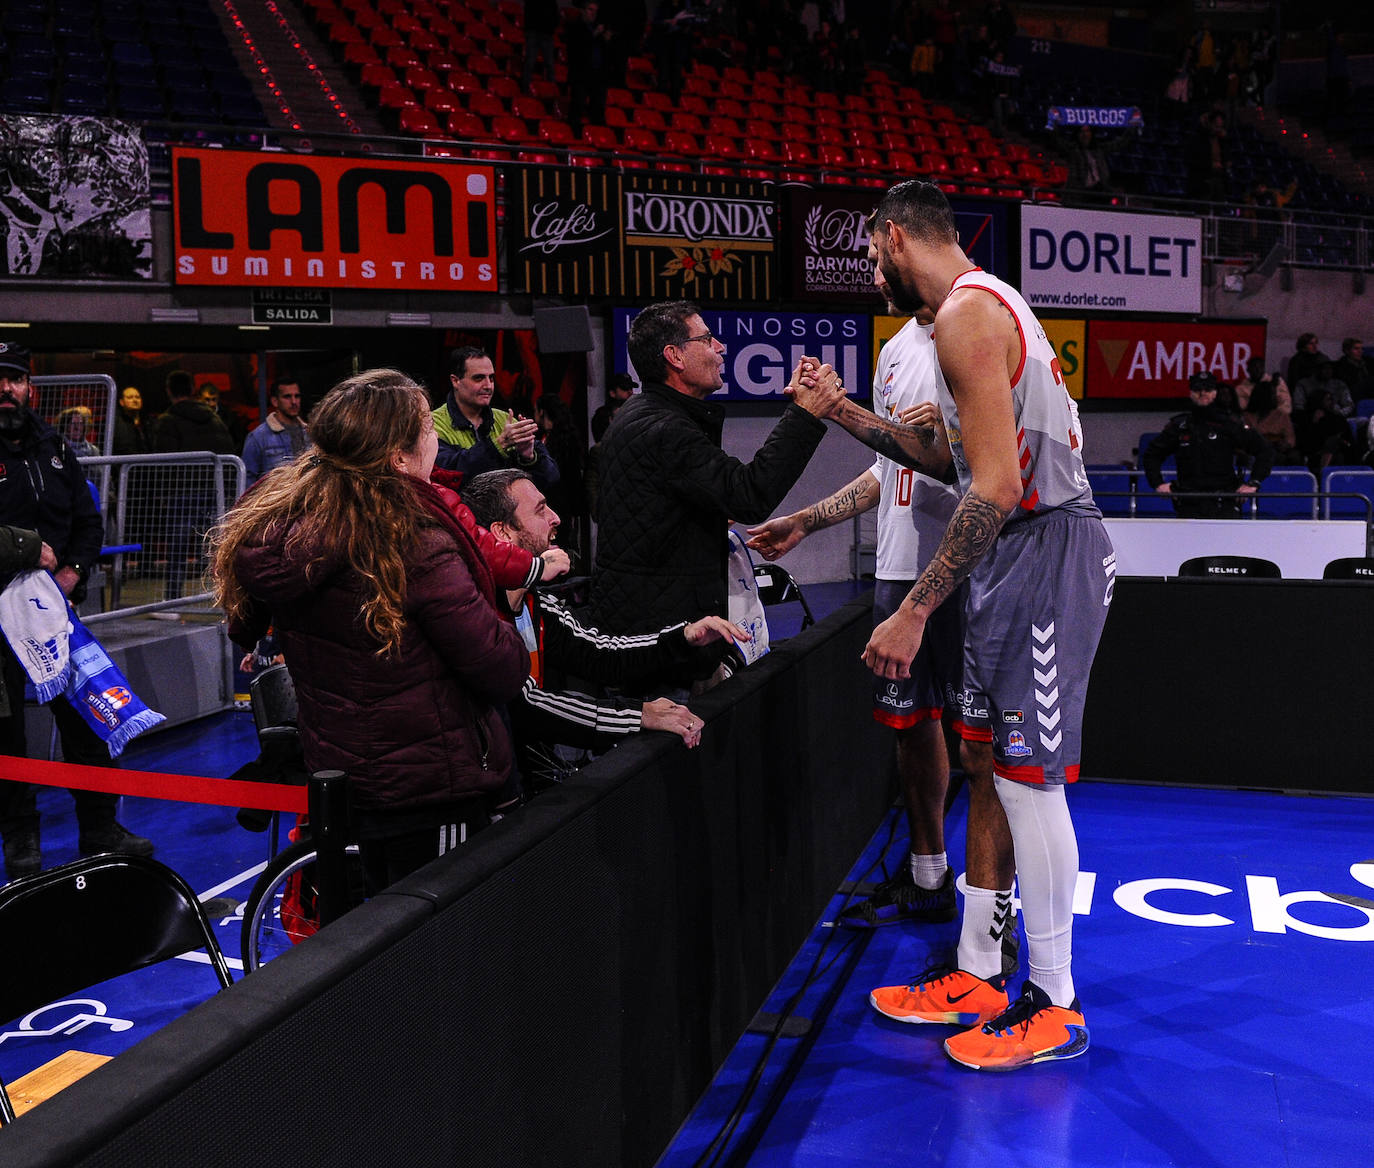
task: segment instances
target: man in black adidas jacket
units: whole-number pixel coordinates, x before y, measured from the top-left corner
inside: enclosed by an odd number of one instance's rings
[[[727,616],[728,522],[758,523],[773,513],[801,474],[825,433],[824,420],[844,396],[835,383],[822,390],[800,364],[792,379],[792,400],[751,462],[743,463],[720,449],[724,415],[720,404],[706,400],[721,387],[725,346],[710,333],[696,305],[679,300],[648,306],[633,320],[628,337],[629,356],[645,387],[619,410],[601,445],[597,548],[588,617],[600,630],[615,633],[647,632],[706,614]]]

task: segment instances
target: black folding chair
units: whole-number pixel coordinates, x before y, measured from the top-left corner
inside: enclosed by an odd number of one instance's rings
[[[1264,558],[1230,555],[1212,555],[1192,558],[1181,564],[1178,573],[1179,577],[1245,578],[1281,578],[1281,571],[1278,565]]]
[[[1323,573],[1323,579],[1361,580],[1367,582],[1374,582],[1374,557],[1341,557],[1326,563]]]
[[[0,964],[0,1023],[8,1022],[81,989],[199,948],[206,952],[222,989],[232,984],[232,976],[201,905],[193,891],[177,873],[154,859],[122,854],[108,853],[85,858],[15,881],[0,889],[0,937],[4,938],[8,958]],[[13,1123],[15,1112],[4,1085],[0,1082],[0,1120]]]
[[[797,582],[785,568],[775,563],[755,563],[754,574],[761,603],[766,606],[790,602],[799,602],[804,615],[801,628],[805,628],[815,623],[813,615]]]

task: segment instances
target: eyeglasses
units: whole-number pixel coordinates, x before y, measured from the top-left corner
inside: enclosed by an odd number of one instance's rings
[[[716,340],[712,332],[708,331],[700,335],[688,337],[683,343],[684,344],[695,342],[703,342],[709,344]]]

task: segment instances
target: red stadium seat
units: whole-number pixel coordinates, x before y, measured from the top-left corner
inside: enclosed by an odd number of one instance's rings
[[[667,93],[655,91],[648,91],[641,95],[639,104],[643,107],[661,112],[669,115],[676,107]]]
[[[424,91],[424,106],[438,116],[443,116],[462,110],[463,106],[459,96],[446,88],[441,87]]]
[[[835,93],[823,90],[819,90],[814,93],[813,98],[814,103],[817,108],[826,108],[834,110],[840,109],[841,105],[839,98]]]
[[[886,189],[889,185],[889,179],[876,176],[869,176],[859,175],[854,180],[854,185],[873,188]]]
[[[630,127],[625,130],[623,137],[623,146],[628,150],[649,154],[658,153],[662,147],[657,134],[653,131],[636,127]]]
[[[440,49],[426,54],[425,61],[428,67],[440,75],[445,77],[451,73],[462,69],[462,60],[446,49]]]
[[[820,146],[817,152],[817,158],[822,166],[839,169],[847,169],[854,165],[849,155],[843,147],[828,144]]]
[[[434,33],[422,28],[410,33],[407,39],[409,46],[417,52],[423,54],[429,54],[440,50],[444,47],[444,43]]]
[[[984,175],[982,168],[978,161],[970,154],[958,154],[950,157],[950,169],[952,174],[961,178],[980,178]]]
[[[486,80],[484,88],[487,93],[503,100],[509,108],[514,99],[522,97],[523,93],[518,82],[514,78],[506,76],[493,76]]]
[[[705,131],[711,135],[719,135],[734,138],[742,137],[742,132],[739,121],[731,117],[717,115],[710,118]]]
[[[522,119],[507,115],[491,118],[491,129],[498,139],[504,142],[515,144],[530,142],[535,140],[526,122]]]
[[[780,120],[780,111],[778,106],[769,102],[755,100],[750,102],[747,107],[747,114],[750,119],[773,121]]]
[[[686,132],[669,130],[662,138],[662,148],[666,153],[694,158],[700,155],[701,149],[698,139],[695,135]]]
[[[422,66],[423,58],[407,45],[394,45],[386,48],[383,59],[394,68],[401,70]]]
[[[576,140],[571,127],[567,122],[551,118],[547,118],[539,120],[538,131],[540,139],[551,146],[563,147],[573,145]]]
[[[984,173],[991,179],[998,181],[1012,180],[1015,175],[1015,169],[1013,165],[1001,157],[992,157],[983,160]]]
[[[694,164],[683,161],[675,161],[659,160],[656,164],[655,168],[661,171],[673,173],[693,173],[697,170]]]
[[[446,80],[448,88],[455,93],[470,94],[485,92],[485,86],[481,78],[464,70],[455,70],[447,73]]]
[[[568,165],[586,169],[594,169],[607,165],[607,159],[597,154],[573,153],[568,156]]]
[[[872,130],[860,128],[854,128],[849,131],[848,143],[856,148],[875,149],[881,144],[879,138]]]
[[[716,116],[732,118],[739,122],[747,119],[747,110],[743,102],[727,97],[721,97],[714,103],[713,111]]]
[[[696,114],[680,112],[676,112],[671,115],[669,123],[669,128],[675,131],[691,134],[700,134],[704,132],[705,126],[701,118]]]
[[[602,118],[606,125],[619,129],[623,129],[631,126],[630,114],[624,108],[607,105]]]
[[[629,89],[618,87],[607,88],[605,100],[608,106],[615,106],[626,109],[633,109],[638,103],[633,93]]]
[[[887,156],[887,166],[894,174],[911,175],[925,173],[925,168],[913,153],[905,151],[890,151]]]
[[[446,88],[438,75],[433,71],[422,66],[418,66],[407,69],[402,79],[405,84],[418,93],[422,94],[430,90]]]
[[[501,99],[486,92],[479,92],[468,96],[468,110],[473,113],[488,120],[507,115],[507,107]]]
[[[790,164],[811,166],[817,162],[816,156],[809,145],[804,142],[796,141],[783,141],[782,150],[784,160]]]
[[[730,66],[723,69],[720,75],[721,80],[743,85],[752,85],[753,77],[749,72],[738,66]]]
[[[561,97],[559,87],[553,82],[543,78],[532,78],[529,87],[530,96],[534,97],[551,106],[557,103]]]
[[[439,136],[442,132],[440,125],[434,114],[428,110],[415,107],[407,107],[400,111],[399,125],[403,133],[425,136]]]
[[[614,130],[604,126],[590,126],[583,126],[581,139],[583,143],[597,150],[612,151],[618,148],[620,144]]]
[[[818,145],[837,146],[844,146],[846,142],[845,132],[837,126],[824,125],[817,127],[814,133],[815,139]]]
[[[412,107],[418,107],[420,103],[414,94],[406,87],[393,81],[380,87],[378,99],[380,106],[385,109],[399,110]]]
[[[660,134],[668,130],[668,124],[662,112],[656,109],[649,109],[641,107],[629,112],[633,126]]]
[[[330,26],[326,34],[327,38],[331,43],[345,46],[357,43],[370,43],[361,31],[354,24],[345,22],[337,22]]]
[[[749,157],[749,151],[742,146],[737,138],[727,135],[708,132],[702,144],[704,156],[725,159],[739,159]]]
[[[814,120],[817,125],[841,126],[845,124],[844,116],[839,110],[832,108],[817,106],[814,111]]]
[[[478,141],[495,140],[485,121],[477,115],[469,112],[457,111],[449,115],[446,122],[446,128],[449,135],[459,139]]]
[[[701,166],[701,170],[703,174],[716,176],[723,176],[728,177],[737,176],[739,172],[735,167],[718,163],[712,163]]]
[[[377,49],[369,43],[360,39],[344,46],[344,60],[347,65],[363,66],[382,63],[382,58]]]
[[[950,173],[950,164],[943,154],[927,152],[921,155],[919,161],[920,168],[928,173],[945,175]]]
[[[363,66],[360,75],[360,82],[366,86],[379,89],[385,85],[398,83],[398,79],[394,70],[390,66],[380,63]]]
[[[717,91],[722,99],[729,99],[744,103],[751,99],[752,94],[749,86],[745,83],[722,81],[717,87]]]
[[[552,165],[558,163],[559,159],[556,154],[543,151],[522,151],[517,154],[517,160],[523,162],[534,164]]]
[[[481,55],[481,49],[477,42],[468,36],[452,36],[448,42],[448,50],[461,58],[469,58]]]
[[[875,150],[867,148],[856,148],[851,155],[852,161],[856,167],[866,170],[885,170],[888,166],[882,154]]]
[[[778,123],[756,119],[751,119],[745,122],[744,135],[753,138],[758,138],[770,140],[777,140],[781,138],[781,127]]]
[[[403,38],[387,25],[380,25],[367,31],[367,39],[380,50],[404,45]]]
[[[783,155],[778,144],[766,139],[759,140],[749,140],[745,147],[751,160],[756,163],[779,164],[783,159]]]
[[[1015,173],[1017,179],[1034,185],[1046,183],[1046,176],[1039,164],[1028,160],[1017,163]]]
[[[536,98],[525,96],[514,96],[510,102],[510,109],[513,116],[532,121],[538,121],[548,116],[548,112],[542,102]]]
[[[808,126],[814,123],[815,119],[811,110],[801,106],[789,104],[783,107],[781,116],[784,122],[790,122]]]
[[[496,76],[503,73],[502,67],[488,55],[475,53],[468,58],[468,67],[470,71],[481,76]]]
[[[654,164],[647,159],[638,157],[617,154],[614,161],[617,166],[622,169],[650,169]]]
[[[678,107],[680,112],[697,116],[704,119],[709,117],[711,113],[710,105],[702,96],[684,93],[679,100]]]
[[[689,75],[682,80],[683,94],[706,98],[710,98],[716,93],[717,82],[698,75]]]

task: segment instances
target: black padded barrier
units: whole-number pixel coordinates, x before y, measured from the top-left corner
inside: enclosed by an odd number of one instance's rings
[[[1374,672],[1374,588],[1362,581],[1121,577],[1117,580],[1113,601],[1093,670],[1085,713],[1082,772],[1085,776],[1157,783],[1339,793],[1374,793],[1365,720]]]
[[[870,719],[872,682],[858,657],[871,629],[871,603],[861,599],[777,647],[766,659],[692,704],[708,721],[701,748],[688,752],[675,738],[655,733],[625,743],[566,783],[157,1033],[0,1132],[0,1160],[9,1168],[56,1165],[113,1168],[386,1165],[605,1168],[652,1165],[785,967],[877,826],[895,794],[891,735]]]

